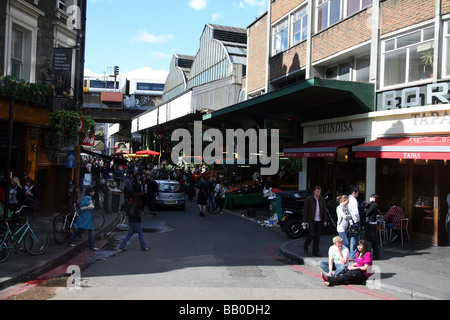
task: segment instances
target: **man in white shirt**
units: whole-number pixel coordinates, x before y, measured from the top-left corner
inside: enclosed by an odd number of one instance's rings
[[[352,220],[349,220],[350,225],[355,224],[359,227],[359,223],[360,219],[358,204],[357,198],[359,194],[359,190],[355,187],[352,187],[350,191],[348,208],[352,218]],[[354,259],[357,251],[357,241],[358,241],[357,237],[350,237],[350,259]]]
[[[320,260],[318,263],[319,267],[329,276],[337,276],[346,269],[348,265],[349,255],[349,251],[347,247],[343,246],[343,240],[340,236],[333,237],[333,245],[329,248],[328,255],[328,260]]]

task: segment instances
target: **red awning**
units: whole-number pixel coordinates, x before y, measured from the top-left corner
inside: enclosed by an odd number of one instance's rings
[[[153,155],[153,156],[161,154],[159,152],[150,150],[144,150],[136,152],[137,155]]]
[[[361,139],[351,139],[347,140],[332,140],[312,142],[307,143],[297,147],[284,149],[284,157],[294,157],[307,158],[311,157],[328,158],[335,158],[338,148],[354,144],[361,141]]]
[[[356,157],[365,158],[380,158],[401,159],[450,160],[450,137],[436,137],[412,137],[390,138],[381,138],[353,147]]]

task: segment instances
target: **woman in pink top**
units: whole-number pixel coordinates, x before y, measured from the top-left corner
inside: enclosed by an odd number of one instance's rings
[[[358,241],[357,249],[358,251],[355,257],[355,263],[349,266],[347,270],[342,273],[338,276],[332,277],[333,276],[328,276],[322,273],[322,278],[325,285],[330,286],[346,284],[364,284],[369,277],[371,276],[370,269],[372,265],[373,256],[367,249],[367,243],[363,240]]]

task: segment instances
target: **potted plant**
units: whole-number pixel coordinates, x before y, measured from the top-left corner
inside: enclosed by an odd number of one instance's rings
[[[423,64],[424,68],[423,72],[424,74],[424,78],[429,77],[431,78],[432,76],[433,68],[434,50],[432,49],[427,49],[429,50],[425,50],[421,55],[421,63]]]
[[[78,143],[79,135],[83,138],[88,135],[92,137],[95,133],[96,124],[93,118],[87,115],[80,115],[77,111],[55,110],[50,113],[46,126],[51,129],[51,132],[60,143],[64,143],[66,145],[73,145]]]

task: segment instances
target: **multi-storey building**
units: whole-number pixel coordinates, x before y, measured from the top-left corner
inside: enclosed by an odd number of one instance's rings
[[[278,122],[280,129],[292,126],[297,127],[296,136],[281,137],[284,156],[301,159],[303,167],[298,186],[303,189],[319,185],[333,196],[348,192],[351,185],[359,187],[361,196],[368,200],[370,193],[379,193],[383,211],[391,200],[403,205],[409,221],[409,229],[415,239],[438,245],[445,236],[443,222],[447,209],[446,196],[450,191],[448,160],[450,156],[449,104],[450,50],[450,0],[270,0],[268,12],[248,26],[248,56],[247,73],[244,84],[248,100],[203,117],[207,124],[224,122],[233,125],[243,125],[242,118],[251,118],[256,126],[262,127],[270,120]]]
[[[171,61],[169,74],[165,83],[162,101],[157,107],[141,114],[132,120],[132,132],[147,132],[147,137],[151,140],[146,143],[161,152],[163,158],[170,161],[173,143],[169,140],[173,130],[181,126],[193,130],[195,121],[201,121],[202,114],[225,108],[238,102],[242,87],[242,80],[246,70],[247,38],[245,29],[210,24],[206,24],[200,38],[200,48],[195,56],[175,54]]]
[[[68,0],[51,0],[47,1],[29,0],[1,0],[0,5],[0,76],[13,76],[7,80],[15,82],[17,78],[28,83],[50,86],[56,75],[54,53],[58,50],[63,55],[64,63],[67,68],[66,86],[64,90],[70,95],[76,94],[72,89],[77,87],[75,78],[77,63],[77,38],[80,37],[81,10],[76,1]],[[27,172],[41,190],[41,208],[43,212],[53,212],[63,205],[67,194],[65,178],[67,171],[65,166],[58,166],[56,162],[57,152],[47,139],[45,124],[50,114],[51,108],[51,103],[32,103],[33,97],[24,98],[18,97],[14,102],[14,112],[13,123],[9,123],[9,112],[10,100],[8,93],[0,97],[0,179],[7,179],[7,163],[10,158],[11,170],[15,175],[22,177],[22,172]],[[11,144],[8,140],[8,129],[12,126],[12,135]],[[11,153],[6,152],[11,146]]]

